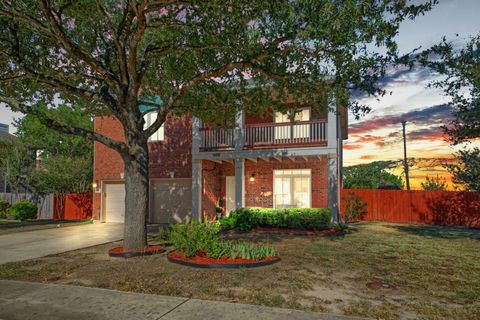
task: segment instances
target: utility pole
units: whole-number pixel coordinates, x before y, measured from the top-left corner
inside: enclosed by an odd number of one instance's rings
[[[410,191],[409,171],[409,168],[407,160],[406,138],[406,125],[407,121],[406,120],[402,120],[403,136],[404,156],[404,168],[406,183],[407,190]]]

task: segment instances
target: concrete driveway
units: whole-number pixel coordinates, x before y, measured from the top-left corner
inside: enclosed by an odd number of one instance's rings
[[[52,229],[48,229],[0,235],[0,264],[11,262],[27,260],[83,248],[119,240],[123,239],[123,224],[117,223],[98,223]]]

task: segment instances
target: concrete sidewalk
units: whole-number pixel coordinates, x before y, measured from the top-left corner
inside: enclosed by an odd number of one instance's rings
[[[0,264],[37,258],[92,246],[119,240],[123,239],[123,224],[118,223],[74,225],[60,228],[39,230],[0,235]]]
[[[132,320],[169,319],[188,320],[198,319],[211,320],[220,319],[239,320],[243,319],[308,320],[336,320],[361,319],[349,317],[307,312],[295,310],[272,308],[250,305],[154,295],[123,292],[105,289],[59,285],[0,280],[0,320],[7,320],[48,320],[58,320],[62,319],[77,320]]]

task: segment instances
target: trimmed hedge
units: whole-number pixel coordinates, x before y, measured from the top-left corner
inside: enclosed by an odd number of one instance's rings
[[[272,227],[296,229],[325,229],[329,227],[331,218],[330,210],[326,208],[294,208],[284,209],[262,208],[241,208],[241,209],[231,212],[229,216],[221,218],[222,229],[227,230],[231,229],[246,230],[256,227]]]
[[[21,201],[14,204],[10,207],[8,215],[15,219],[16,220],[21,220],[21,221],[29,219],[35,219],[37,215],[37,205],[31,202],[27,201]]]

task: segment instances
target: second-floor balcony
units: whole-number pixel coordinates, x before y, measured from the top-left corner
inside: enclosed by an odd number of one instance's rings
[[[248,124],[241,128],[200,128],[200,134],[201,140],[200,147],[200,151],[214,151],[244,149],[267,149],[291,147],[327,146],[327,119],[319,119],[308,121],[300,121],[281,123]]]

